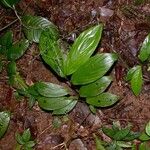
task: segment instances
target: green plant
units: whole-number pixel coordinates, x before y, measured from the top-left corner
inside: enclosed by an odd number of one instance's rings
[[[144,130],[139,137],[139,139],[141,142],[139,148],[139,150],[149,150],[149,146],[148,142],[150,141],[150,121],[146,124],[145,128],[145,132]],[[134,150],[134,149],[133,148],[133,150]]]
[[[137,65],[132,68],[130,69],[129,70],[126,77],[126,81],[130,81],[131,83],[131,88],[134,94],[137,96],[140,94],[142,88],[143,80],[142,65]],[[149,63],[150,51],[150,34],[147,35],[149,36],[147,36],[142,44],[142,47],[141,45],[139,56],[138,56],[141,62],[143,62],[148,61]]]
[[[9,125],[10,119],[10,113],[6,111],[2,111],[1,113],[0,111],[0,139],[3,137]]]
[[[17,145],[16,150],[23,150],[21,149],[26,150],[32,150],[36,143],[34,143],[36,142],[31,139],[31,134],[29,129],[26,129],[23,133],[22,135],[18,133],[15,134],[16,139],[19,145]]]
[[[94,135],[95,140],[96,144],[97,150],[123,150],[123,148],[132,148],[133,146],[133,142],[134,144],[133,140],[138,138],[140,135],[140,133],[131,131],[131,125],[126,126],[128,127],[122,128],[121,127],[119,122],[114,122],[112,126],[112,128],[104,127],[106,126],[102,127],[102,131],[109,137],[110,137],[112,141],[110,142],[101,141],[98,137]]]

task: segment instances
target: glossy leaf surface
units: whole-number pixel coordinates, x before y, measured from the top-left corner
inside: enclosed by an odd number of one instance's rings
[[[117,59],[117,55],[115,54],[105,53],[101,53],[103,54],[98,54],[92,57],[83,65],[72,75],[71,80],[74,85],[81,85],[90,83],[95,81],[100,78],[108,72],[108,71],[112,66]]]
[[[8,51],[7,56],[8,60],[16,60],[20,58],[25,52],[27,49],[29,45],[29,44],[28,40],[24,39],[18,42],[8,49]]]
[[[48,30],[50,31],[47,31],[51,33],[51,38],[55,38],[54,39],[58,36],[58,31],[56,26],[51,22],[45,18],[37,16],[26,15],[28,16],[24,16],[23,15],[22,20],[24,27],[23,29],[26,37],[27,37],[28,40],[32,42],[33,41],[37,43],[39,42],[40,36],[43,30],[47,29]]]
[[[105,76],[92,83],[84,86],[81,86],[80,90],[79,91],[80,96],[83,97],[90,97],[95,96],[99,94],[100,94],[105,91],[110,84],[112,80],[113,79],[109,76]]]
[[[86,102],[91,105],[98,107],[106,107],[110,106],[114,104],[118,101],[119,97],[113,94],[106,92],[107,93],[103,93],[99,95],[94,97],[90,97],[86,99]]]
[[[9,125],[10,119],[10,113],[5,111],[1,112],[0,113],[0,138],[2,138],[6,131]]]
[[[36,88],[39,94],[46,97],[60,97],[68,94],[68,90],[62,86],[56,84],[45,82],[37,82],[35,85]]]
[[[145,39],[140,50],[139,58],[142,62],[147,60],[149,58],[150,54],[150,32],[147,37]]]
[[[39,97],[38,99],[38,103],[41,108],[47,110],[54,110],[61,109],[65,107],[70,104],[73,100],[72,98],[66,97],[53,98]]]
[[[137,97],[140,93],[142,88],[143,81],[142,70],[141,66],[137,66],[135,71],[132,77],[131,82],[131,87],[133,92]]]
[[[60,109],[55,109],[53,112],[54,115],[59,115],[66,114],[72,110],[75,106],[77,104],[77,100],[74,100],[72,101],[66,106]]]
[[[66,63],[65,70],[65,74],[68,75],[72,74],[73,73],[82,65],[88,60],[93,53],[97,46],[100,40],[103,28],[103,25],[101,24],[96,26],[95,26],[88,29],[80,34],[78,38],[76,39],[69,52]]]
[[[44,61],[60,76],[63,77],[65,76],[63,72],[64,72],[63,70],[64,64],[65,54],[63,50],[60,45],[61,44],[59,40],[53,40],[51,37],[51,33],[47,31],[43,31],[45,32],[42,32],[40,39],[39,44],[40,53]]]

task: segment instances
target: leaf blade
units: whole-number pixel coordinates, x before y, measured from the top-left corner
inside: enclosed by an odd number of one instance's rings
[[[108,72],[108,71],[112,66],[117,59],[117,55],[113,53],[112,54],[108,53],[101,53],[103,54],[98,54],[92,57],[83,65],[73,74],[71,78],[71,82],[75,85],[80,85],[78,84],[82,85],[90,83],[95,81],[100,78]]]
[[[94,97],[90,97],[86,98],[86,102],[91,105],[98,107],[106,107],[110,106],[114,104],[118,101],[119,97],[113,94],[106,92],[104,93],[103,93],[99,95]]]
[[[149,58],[150,54],[150,33],[149,33],[142,44],[142,46],[140,50],[139,56],[138,56],[141,61],[143,62],[147,60]]]
[[[80,96],[83,97],[87,97],[98,96],[96,95],[100,94],[105,91],[108,86],[109,86],[112,81],[112,78],[109,76],[103,76],[103,77],[90,84],[83,86],[82,85],[79,91]]]
[[[101,24],[96,26],[95,26],[88,29],[80,34],[78,38],[77,38],[72,46],[70,51],[69,52],[66,63],[65,70],[65,74],[68,75],[72,74],[73,73],[82,65],[88,60],[93,53],[97,46],[100,40],[103,28],[103,25]]]
[[[1,139],[4,135],[9,125],[10,119],[10,113],[5,111],[1,112],[0,113],[0,137]]]
[[[56,26],[51,22],[45,18],[37,16],[25,15],[27,16],[23,16],[22,19],[22,21],[24,25],[23,32],[24,30],[25,35],[29,41],[38,43],[41,35],[42,31],[46,29],[50,29],[48,30],[51,31],[52,37],[54,38],[58,36],[58,30]]]
[[[59,97],[64,96],[69,94],[68,89],[67,89],[62,86],[55,84],[47,82],[37,82],[36,84],[35,82],[35,87],[39,94],[46,97]]]

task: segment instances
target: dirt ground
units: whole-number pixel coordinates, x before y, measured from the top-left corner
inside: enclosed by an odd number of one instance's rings
[[[35,147],[36,150],[61,150],[65,149],[74,150],[96,150],[93,134],[94,133],[103,139],[107,138],[99,131],[101,126],[106,124],[111,125],[113,121],[119,120],[124,127],[129,121],[133,126],[133,131],[142,131],[145,125],[150,119],[150,74],[144,70],[145,81],[140,96],[135,97],[130,89],[129,85],[124,80],[124,76],[126,75],[127,69],[139,63],[137,57],[140,46],[146,36],[150,31],[150,3],[146,3],[142,5],[135,6],[132,0],[52,0],[21,0],[17,8],[20,13],[24,11],[27,14],[39,15],[47,18],[57,25],[61,33],[62,38],[70,43],[72,43],[77,35],[86,28],[100,22],[104,23],[104,30],[101,43],[98,49],[99,51],[110,52],[116,51],[120,56],[120,58],[112,72],[112,76],[114,77],[114,81],[110,88],[111,92],[121,97],[121,98],[118,104],[110,108],[102,109],[98,109],[96,115],[92,114],[86,104],[79,102],[71,113],[65,116],[52,116],[52,114],[42,111],[37,104],[30,110],[27,105],[27,101],[24,97],[20,102],[16,100],[13,94],[14,89],[7,84],[7,78],[6,71],[3,71],[0,75],[0,110],[10,110],[12,115],[8,131],[0,141],[0,150],[14,150],[16,145],[15,134],[16,131],[21,132],[26,128],[30,128],[33,137],[36,139],[37,143]],[[45,81],[62,84],[51,72],[49,67],[44,65],[40,57],[37,44],[32,44],[26,53],[17,63],[20,73],[27,83],[33,83],[37,81]],[[12,10],[4,8],[0,6],[0,29],[16,19],[15,15]],[[14,39],[19,39],[22,33],[20,33],[21,28],[18,22],[17,22],[10,27],[14,34]],[[0,34],[2,35],[6,30],[3,30]],[[54,125],[56,121],[58,125]]]

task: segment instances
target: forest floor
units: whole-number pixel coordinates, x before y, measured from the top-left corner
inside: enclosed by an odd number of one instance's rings
[[[35,147],[36,150],[62,150],[67,148],[70,150],[95,150],[95,143],[93,133],[97,135],[102,139],[108,138],[99,130],[102,125],[112,125],[113,121],[119,121],[123,127],[129,123],[131,123],[134,131],[142,131],[145,125],[150,119],[150,74],[144,70],[144,74],[147,79],[144,83],[141,94],[137,97],[131,92],[130,85],[124,81],[124,77],[126,74],[128,69],[139,63],[137,56],[141,45],[146,36],[150,31],[150,4],[146,3],[142,5],[134,5],[133,0],[51,0],[22,0],[17,6],[17,8],[20,12],[25,11],[25,13],[44,17],[53,22],[60,30],[62,38],[70,43],[73,41],[76,36],[90,26],[102,22],[104,25],[104,29],[100,46],[98,48],[99,51],[110,52],[116,51],[120,56],[120,58],[112,72],[112,76],[114,77],[114,81],[109,90],[113,93],[121,97],[120,101],[112,107],[103,109],[98,109],[96,115],[93,115],[86,104],[79,102],[73,110],[68,115],[62,116],[52,116],[52,114],[44,112],[36,105],[31,109],[29,109],[26,98],[24,98],[18,102],[13,94],[14,89],[7,84],[7,75],[5,69],[0,75],[0,110],[8,109],[13,113],[8,130],[4,137],[0,141],[0,150],[14,150],[16,145],[15,132],[20,132],[27,128],[30,128],[32,135],[36,140],[37,143]],[[17,66],[21,75],[27,83],[33,83],[37,81],[46,81],[59,84],[62,84],[60,80],[54,76],[49,67],[45,65],[39,55],[39,51],[36,44],[32,44],[23,57],[17,61]],[[16,17],[13,11],[0,6],[0,28],[4,27],[11,22],[16,19]],[[15,39],[19,39],[21,27],[18,21],[9,28],[13,31]],[[6,30],[3,30],[0,34],[2,35]]]

